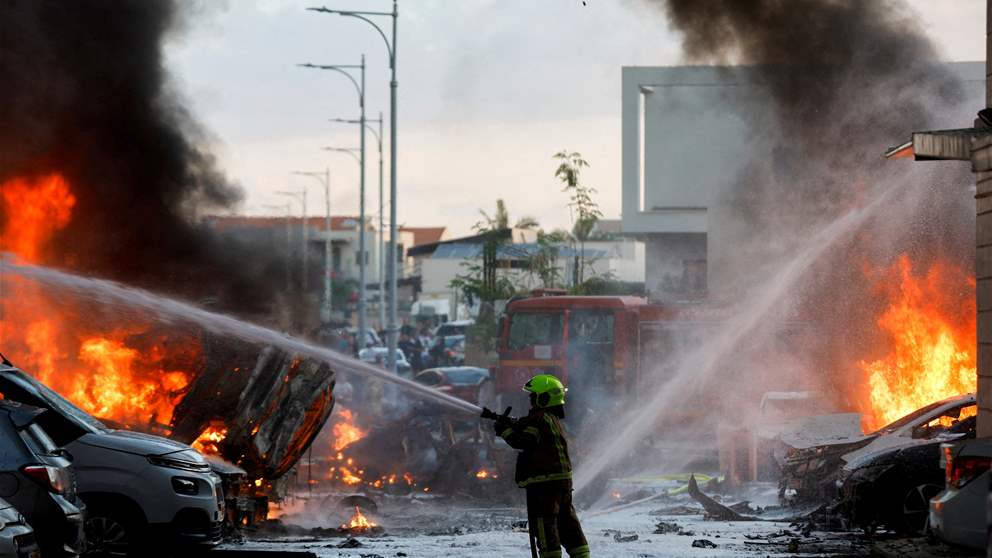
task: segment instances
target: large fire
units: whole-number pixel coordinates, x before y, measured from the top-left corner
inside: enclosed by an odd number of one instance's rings
[[[915,275],[911,260],[903,254],[891,268],[873,276],[876,290],[886,296],[887,307],[877,321],[877,326],[892,341],[888,352],[882,359],[858,363],[866,376],[869,390],[870,417],[866,417],[865,426],[870,429],[880,427],[930,403],[955,395],[974,392],[976,388],[976,324],[975,281],[961,270],[946,264],[935,263],[922,275]]]
[[[341,529],[351,531],[369,531],[377,526],[374,522],[370,521],[360,510],[358,506],[355,506],[355,511],[349,522],[341,525]]]
[[[363,438],[367,434],[355,424],[355,418],[353,413],[349,410],[339,406],[337,410],[338,420],[334,423],[332,432],[334,437],[333,444],[333,449],[337,452],[343,449],[349,445]]]
[[[192,335],[158,332],[151,323],[131,314],[122,322],[118,313],[114,323],[95,315],[84,303],[59,297],[26,280],[15,277],[4,277],[0,305],[3,315],[0,331],[0,346],[15,363],[89,413],[127,427],[156,429],[169,426],[173,409],[191,380],[190,370],[195,367],[200,355],[199,341]],[[32,179],[16,178],[0,184],[0,208],[4,219],[0,242],[0,249],[21,260],[42,265],[50,262],[48,249],[55,236],[70,223],[76,200],[66,179],[56,173]]]

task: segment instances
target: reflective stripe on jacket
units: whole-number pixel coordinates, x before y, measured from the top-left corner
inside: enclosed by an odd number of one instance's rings
[[[535,483],[559,480],[570,480],[572,476],[572,468],[569,457],[567,443],[561,423],[557,416],[540,408],[533,408],[530,413],[502,431],[500,435],[511,447],[521,450],[517,458],[515,480],[519,487],[524,487]]]

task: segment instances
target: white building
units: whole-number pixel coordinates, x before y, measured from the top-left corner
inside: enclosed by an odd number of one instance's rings
[[[775,158],[775,153],[762,151],[762,129],[752,129],[752,122],[773,122],[769,95],[757,84],[751,69],[744,67],[684,67],[623,67],[622,72],[622,234],[645,241],[646,258],[646,290],[653,299],[665,300],[700,297],[709,290],[716,291],[735,279],[721,271],[735,246],[735,228],[726,225],[736,217],[718,203],[719,195],[728,190],[751,157]],[[983,94],[984,65],[980,63],[952,63],[949,68],[966,83],[969,93]]]

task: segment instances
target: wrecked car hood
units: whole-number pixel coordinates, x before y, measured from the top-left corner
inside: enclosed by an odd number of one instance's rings
[[[786,445],[797,450],[802,450],[819,447],[855,445],[863,443],[868,444],[876,435],[863,435],[861,428],[861,415],[857,413],[840,413],[836,414],[800,418],[789,422],[778,436],[779,440]]]
[[[108,430],[98,433],[88,433],[79,438],[78,442],[86,445],[140,455],[163,455],[192,449],[188,445],[160,437],[131,431],[117,430]]]
[[[896,435],[880,436],[865,446],[841,456],[845,463],[845,469],[854,470],[893,450],[904,449],[916,446],[931,444],[938,442],[947,442],[964,438],[965,434],[948,434],[935,437],[915,439],[910,437]]]

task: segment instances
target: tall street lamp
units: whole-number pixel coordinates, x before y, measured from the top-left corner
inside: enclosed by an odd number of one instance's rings
[[[275,193],[278,195],[287,196],[301,203],[302,211],[301,227],[302,245],[302,275],[301,282],[302,290],[305,297],[308,287],[308,248],[309,236],[307,222],[306,188],[299,191],[280,191]]]
[[[386,324],[385,269],[385,221],[384,208],[383,169],[383,118],[381,110],[377,119],[366,119],[365,127],[373,134],[377,141],[378,149],[378,175],[379,179],[378,196],[379,205],[378,210],[379,221],[378,246],[378,268],[379,320],[380,327],[385,328]],[[334,122],[354,124],[360,124],[362,120],[335,118],[330,120]],[[378,123],[378,131],[371,127],[368,122]]]
[[[360,217],[359,250],[360,254],[359,263],[359,297],[358,310],[359,318],[358,329],[360,333],[360,338],[364,340],[367,334],[365,305],[366,273],[365,187],[365,57],[363,53],[360,65],[317,65],[308,63],[298,65],[307,68],[335,71],[347,77],[354,85],[358,94],[360,109],[361,132],[360,137]],[[356,80],[349,70],[360,69],[360,82]],[[364,348],[364,342],[358,348]]]
[[[367,335],[366,330],[367,323],[366,316],[366,272],[367,258],[365,236],[365,217],[364,204],[362,204],[360,219],[359,236],[359,258],[358,256],[360,282],[358,308],[357,310],[359,319],[358,328],[362,341],[357,350],[360,350],[365,347],[364,341]],[[355,153],[362,150],[358,148],[322,147],[323,150],[332,152],[345,153],[354,158],[359,165],[361,170],[364,171],[363,159]]]
[[[391,160],[390,195],[390,240],[387,272],[389,284],[389,323],[387,327],[388,347],[388,367],[391,371],[396,372],[397,322],[397,299],[396,295],[397,281],[396,267],[397,261],[396,250],[398,245],[396,208],[397,204],[397,93],[398,83],[396,78],[397,30],[398,12],[397,1],[393,0],[393,12],[352,11],[334,10],[322,7],[307,10],[357,18],[369,24],[380,34],[386,45],[391,72],[390,87],[390,128]],[[368,17],[392,17],[392,34],[391,41],[379,26]]]
[[[332,315],[332,275],[333,271],[332,238],[332,227],[330,193],[329,168],[322,173],[318,171],[294,171],[290,174],[311,177],[321,182],[324,188],[325,204],[325,217],[324,230],[325,234],[324,245],[324,304],[321,318],[323,323],[330,323]]]

